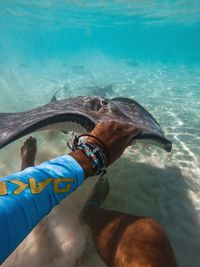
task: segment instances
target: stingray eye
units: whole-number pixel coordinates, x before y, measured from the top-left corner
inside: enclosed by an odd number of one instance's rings
[[[96,99],[92,99],[85,104],[85,106],[92,110],[97,111],[101,108],[100,101],[99,99],[95,98]]]
[[[104,106],[108,105],[108,101],[104,100],[102,100],[101,104]]]

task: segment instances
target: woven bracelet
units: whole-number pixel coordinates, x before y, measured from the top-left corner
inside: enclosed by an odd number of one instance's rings
[[[99,147],[93,144],[87,143],[82,143],[75,148],[79,149],[89,158],[93,165],[92,166],[94,170],[94,171],[93,175],[97,175],[102,173],[105,172],[106,167],[106,163],[105,156]]]

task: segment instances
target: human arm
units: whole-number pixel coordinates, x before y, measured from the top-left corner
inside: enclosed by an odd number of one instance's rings
[[[20,172],[13,174],[1,179],[0,186],[0,242],[0,262],[1,264],[28,234],[40,221],[45,216],[50,212],[52,208],[71,193],[88,177],[93,173],[92,164],[85,154],[77,150],[67,155],[65,155],[39,165],[35,167],[30,167]],[[124,125],[120,125],[113,122],[108,123],[103,123],[96,126],[94,134],[103,140],[110,151],[111,157],[111,163],[123,152],[120,146],[120,154],[116,148],[114,153],[113,144],[118,141],[118,145],[123,132],[125,133],[127,138],[123,144],[123,148],[124,150],[130,138],[131,133],[124,130]],[[98,141],[89,139],[89,141],[94,143]],[[119,137],[119,127],[121,130],[121,134]],[[55,192],[56,190],[60,192]]]

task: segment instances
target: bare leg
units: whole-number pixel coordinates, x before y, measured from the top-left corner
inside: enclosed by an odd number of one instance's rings
[[[21,148],[21,160],[22,158],[21,165],[21,170],[23,170],[28,167],[36,165],[35,164],[35,158],[37,150],[36,139],[32,137],[30,137],[27,139],[26,140]]]
[[[104,201],[109,191],[108,183],[100,179],[96,185],[92,193],[84,207],[81,215],[81,219],[90,226],[97,251],[105,263],[110,267],[135,267],[133,266],[142,267],[146,266],[157,267],[173,267],[177,266],[175,258],[167,237],[163,229],[151,218],[143,218],[115,211],[111,211],[105,210],[93,204],[94,202],[101,204],[103,199]]]

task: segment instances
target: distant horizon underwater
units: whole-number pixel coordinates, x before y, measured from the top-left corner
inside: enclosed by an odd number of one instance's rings
[[[119,97],[128,97],[137,101],[147,109],[159,122],[167,138],[173,142],[172,152],[168,153],[157,147],[137,144],[127,149],[121,158],[108,168],[108,175],[110,186],[110,193],[103,207],[107,209],[117,210],[141,216],[150,216],[157,220],[166,231],[172,245],[179,264],[183,267],[198,267],[200,246],[200,55],[200,4],[199,0],[157,1],[69,1],[59,0],[27,1],[23,0],[5,1],[0,0],[0,112],[18,112],[32,109],[48,103],[57,90],[57,100],[82,95],[97,95],[108,98]],[[79,213],[97,179],[91,177],[76,191],[52,211],[29,235],[2,265],[4,267],[36,267],[45,266],[90,267],[101,267],[105,266],[97,254],[94,247],[89,229],[79,223]],[[53,130],[37,132],[33,134],[37,139],[38,150],[36,158],[37,164],[70,151],[66,144],[72,135]],[[0,150],[0,178],[20,169],[20,148],[27,136]]]

